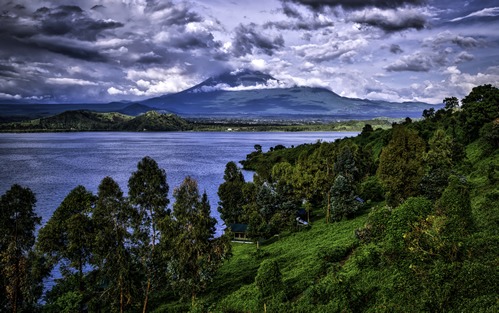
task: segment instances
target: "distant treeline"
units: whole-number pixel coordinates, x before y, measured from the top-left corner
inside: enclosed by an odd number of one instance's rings
[[[262,119],[250,119],[220,118],[215,119],[207,118],[183,118],[173,114],[150,111],[135,117],[119,113],[106,113],[83,110],[74,110],[61,113],[53,116],[25,121],[0,123],[0,132],[67,132],[90,131],[130,131],[134,132],[151,131],[360,131],[366,122],[376,127],[389,128],[396,119],[382,118],[366,121],[342,121],[336,122],[310,121]]]
[[[63,131],[181,131],[193,129],[190,123],[176,115],[172,114],[163,114],[151,111],[135,117],[119,113],[102,113],[83,110],[78,110],[74,111],[67,111],[57,115],[23,122],[7,123],[0,124],[0,131],[23,132]]]

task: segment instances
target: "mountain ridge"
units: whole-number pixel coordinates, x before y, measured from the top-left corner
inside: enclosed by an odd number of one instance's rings
[[[19,104],[17,100],[10,104],[0,104],[1,114],[0,121],[19,121],[23,119],[41,118],[61,113],[68,110],[89,110],[97,112],[117,112],[129,115],[137,116],[148,111],[154,110],[164,113],[172,113],[184,117],[254,118],[261,119],[270,119],[279,118],[292,120],[297,119],[314,119],[318,117],[325,120],[363,120],[381,117],[392,118],[402,118],[406,117],[417,118],[421,117],[423,110],[432,107],[438,110],[441,106],[418,102],[394,102],[343,97],[326,88],[318,87],[289,86],[281,82],[270,75],[259,71],[243,70],[222,73],[209,78],[202,82],[181,92],[169,94],[133,102],[125,101],[112,102],[104,104],[87,103],[77,104]]]
[[[407,102],[403,103],[378,100],[359,99],[343,97],[326,88],[319,87],[285,86],[275,78],[262,72],[245,70],[240,72],[226,72],[210,78],[190,88],[178,93],[164,95],[142,101],[144,105],[151,106],[185,116],[207,115],[218,116],[246,116],[250,117],[281,116],[301,116],[324,115],[339,119],[368,119],[378,117],[398,118],[403,117],[420,117],[423,110],[434,106],[429,104],[420,102]]]

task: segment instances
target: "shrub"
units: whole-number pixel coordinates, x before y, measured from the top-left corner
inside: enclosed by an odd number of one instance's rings
[[[261,264],[256,275],[255,280],[256,285],[261,294],[262,298],[266,298],[275,297],[279,292],[283,290],[284,284],[283,286],[282,276],[277,261],[273,260],[264,260]]]
[[[366,179],[361,185],[361,198],[365,200],[370,200],[376,202],[383,201],[384,199],[384,190],[377,176],[371,176]]]

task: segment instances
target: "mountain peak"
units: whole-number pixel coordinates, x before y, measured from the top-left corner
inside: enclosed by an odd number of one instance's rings
[[[242,69],[244,70],[227,71],[215,76],[209,78],[197,85],[184,91],[189,93],[196,92],[205,92],[228,89],[250,89],[254,88],[256,89],[269,86],[269,82],[273,86],[278,87],[279,81],[272,76],[259,71],[254,71],[247,69]]]

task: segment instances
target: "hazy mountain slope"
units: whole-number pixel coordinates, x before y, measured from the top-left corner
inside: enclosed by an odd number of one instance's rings
[[[215,115],[238,116],[242,115],[253,116],[301,116],[327,115],[333,118],[352,119],[363,119],[383,116],[388,117],[420,117],[423,110],[432,106],[422,103],[395,103],[383,101],[374,101],[362,99],[354,99],[342,97],[325,88],[300,87],[284,88],[269,88],[280,84],[270,76],[259,72],[244,71],[240,73],[231,74],[227,73],[209,79],[198,85],[179,93],[167,95],[143,101],[144,104],[173,112],[182,115]]]
[[[296,119],[319,118],[327,120],[350,120],[370,119],[378,117],[407,118],[421,117],[422,111],[431,107],[440,108],[441,106],[415,102],[399,103],[361,99],[355,99],[343,97],[325,88],[302,87],[288,87],[271,76],[257,71],[246,71],[228,72],[212,77],[197,85],[178,93],[165,95],[137,102],[113,102],[105,104],[0,104],[0,122],[16,121],[50,116],[69,110],[85,110],[99,112],[118,112],[135,116],[153,110],[172,113],[188,117],[234,117]]]

